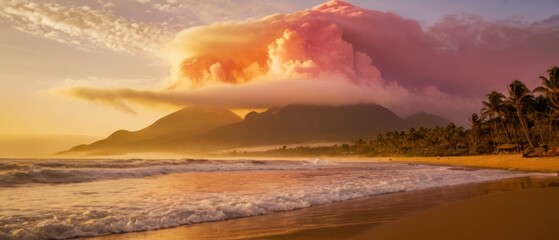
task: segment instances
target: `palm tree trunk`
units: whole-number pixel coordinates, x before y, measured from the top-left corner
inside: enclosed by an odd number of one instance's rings
[[[492,126],[490,124],[489,127],[492,143],[493,141],[493,147],[496,147],[495,144],[496,143],[495,138],[494,130]]]
[[[522,129],[527,140],[530,146],[530,147],[535,148],[533,143],[529,135],[528,129],[523,117],[522,116],[520,112],[521,111],[517,111],[517,114],[519,118],[520,124],[521,122]]]
[[[509,131],[508,130],[504,124],[504,122],[502,119],[500,122],[503,129],[505,133],[507,139],[507,143],[510,143],[511,142],[510,135]]]
[[[491,138],[491,139],[493,142],[493,147],[497,147],[496,134],[497,136],[496,130],[494,125],[493,123],[493,127],[490,123],[489,126],[489,127]],[[490,116],[488,120],[492,122],[495,123],[493,117]]]
[[[553,124],[558,118],[559,120],[559,111],[554,111],[549,119],[549,129],[550,137],[551,135],[550,141],[555,141],[556,138],[553,129]]]
[[[499,137],[499,133],[496,121],[496,119],[493,119],[493,123],[495,131],[495,134],[498,145],[502,144],[501,143]]]
[[[509,127],[509,131],[511,131],[514,138],[516,144],[519,145],[520,143],[520,142],[517,131],[515,131],[515,129],[514,124],[510,123],[508,127]]]

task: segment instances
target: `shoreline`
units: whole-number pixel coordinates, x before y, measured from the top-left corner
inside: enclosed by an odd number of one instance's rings
[[[469,156],[439,157],[393,157],[387,158],[387,161],[393,162],[410,163],[427,164],[451,166],[467,167],[493,169],[509,170],[514,171],[536,172],[549,173],[559,173],[559,158],[555,157],[529,158],[523,158],[521,154],[507,154],[505,155],[491,155]]]
[[[522,154],[503,154],[501,155],[485,155],[463,156],[427,157],[410,157],[406,156],[376,157],[353,156],[341,157],[336,156],[330,157],[326,156],[313,158],[309,157],[268,157],[264,156],[260,157],[238,157],[216,158],[214,159],[229,160],[249,159],[254,160],[305,160],[318,159],[327,161],[344,162],[382,162],[405,163],[444,166],[466,167],[470,168],[491,169],[531,172],[552,173],[559,173],[559,157],[522,158]]]
[[[157,157],[153,155],[147,156],[138,156],[132,155],[128,156],[108,157],[82,157],[60,158],[53,157],[35,158],[0,158],[0,160],[11,160],[15,159],[28,160],[53,160],[58,161],[82,159],[102,160],[109,159],[139,159],[148,160],[166,159],[173,160],[184,159],[207,160],[268,160],[309,161],[318,160],[340,162],[388,162],[436,165],[447,166],[469,167],[474,168],[494,169],[531,172],[554,173],[559,173],[559,157],[523,158],[521,154],[505,154],[501,155],[486,155],[464,156],[426,157],[414,157],[402,156],[380,157],[350,156],[323,156],[313,157],[303,156],[297,157],[291,156],[287,157],[275,156],[226,157],[208,156],[173,156],[161,155]]]
[[[319,239],[349,239],[360,233],[365,233],[379,226],[418,213],[459,201],[468,201],[477,197],[499,193],[529,189],[546,188],[550,185],[559,184],[559,178],[539,177],[523,177],[479,183],[433,188],[415,191],[385,194],[285,212],[280,212],[259,216],[181,226],[172,228],[140,232],[117,234],[86,238],[83,239],[103,240],[114,239],[119,240],[142,239],[176,239],[187,238],[192,240],[201,239]]]

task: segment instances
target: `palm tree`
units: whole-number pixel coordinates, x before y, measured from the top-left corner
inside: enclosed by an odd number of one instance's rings
[[[481,116],[484,119],[488,118],[489,122],[493,122],[492,134],[494,142],[497,142],[499,133],[496,120],[500,115],[501,110],[504,104],[505,96],[498,92],[494,91],[486,95],[488,101],[482,101],[483,106]]]
[[[509,143],[511,142],[511,136],[513,138],[515,143],[519,144],[520,143],[518,135],[516,129],[518,129],[519,121],[516,113],[516,109],[514,107],[510,102],[506,101],[505,101],[502,107],[500,112],[501,116],[501,121],[500,121],[507,134],[507,138]]]
[[[474,113],[468,119],[468,123],[471,129],[471,132],[470,132],[472,136],[474,141],[472,142],[477,145],[478,140],[479,142],[479,137],[481,133],[482,125],[483,123],[478,114]]]
[[[559,118],[559,67],[555,66],[547,71],[549,76],[548,77],[540,76],[541,81],[543,85],[533,90],[539,92],[545,95],[549,102],[548,126],[550,133],[553,131],[553,125],[555,120],[556,122]],[[553,141],[553,134],[549,134],[552,136]]]
[[[549,75],[550,76],[546,78],[545,76],[540,76],[540,78],[542,82],[542,86],[536,88],[534,91],[540,92],[544,93],[546,97],[550,100],[551,103],[556,109],[559,108],[559,67],[555,66],[547,71]]]
[[[414,128],[410,128],[412,129],[409,129],[409,137],[412,143],[412,152],[415,153],[416,151],[416,143],[420,138],[419,132]]]
[[[539,136],[539,142],[543,144],[537,144],[540,145],[545,144],[546,140],[552,139],[550,128],[548,131],[549,121],[551,120],[549,111],[550,109],[550,103],[549,99],[544,97],[540,95],[535,98],[531,109],[528,113],[528,117],[533,123],[532,131],[533,133],[533,139],[536,139],[536,136]]]
[[[508,100],[516,110],[517,115],[522,129],[525,136],[530,146],[530,147],[534,148],[534,145],[529,133],[528,126],[524,113],[526,109],[534,99],[532,94],[525,84],[518,80],[514,80],[508,87],[509,96]]]

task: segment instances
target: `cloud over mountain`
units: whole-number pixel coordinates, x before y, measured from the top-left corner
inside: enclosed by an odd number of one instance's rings
[[[390,13],[362,9],[341,1],[331,1],[317,7],[289,14],[275,14],[259,19],[225,22],[185,29],[176,36],[167,49],[168,58],[173,66],[170,85],[165,89],[150,91],[136,91],[132,89],[104,89],[76,88],[65,91],[70,95],[111,105],[123,110],[131,111],[129,103],[151,104],[202,105],[248,108],[281,106],[294,103],[339,105],[352,103],[375,102],[404,114],[423,109],[443,114],[451,118],[475,111],[483,94],[494,89],[503,89],[506,83],[514,79],[521,79],[530,84],[537,81],[536,77],[557,62],[559,35],[556,18],[534,23],[519,23],[511,20],[491,21],[472,15],[449,16],[426,30],[416,21]]]

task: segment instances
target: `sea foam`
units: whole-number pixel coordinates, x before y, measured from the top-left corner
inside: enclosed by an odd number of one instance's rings
[[[30,168],[54,168],[58,171],[67,171],[67,175],[54,174],[52,179],[61,179],[67,177],[64,184],[34,184],[0,188],[0,213],[0,239],[58,239],[160,229],[203,222],[247,217],[310,207],[364,197],[382,194],[496,180],[501,179],[536,175],[540,174],[493,170],[464,171],[448,167],[383,163],[334,163],[323,161],[298,162],[280,161],[235,161],[231,162],[209,161],[196,162],[184,161],[167,163],[163,161],[146,163],[137,161],[131,161],[115,168],[99,162],[85,162],[86,168],[65,163],[58,165],[51,162],[31,163]],[[50,181],[45,178],[36,178],[33,182]],[[99,181],[71,183],[77,181],[90,181],[92,178]],[[179,173],[164,176],[160,173]],[[36,203],[50,204],[41,207]]]

